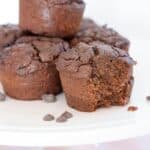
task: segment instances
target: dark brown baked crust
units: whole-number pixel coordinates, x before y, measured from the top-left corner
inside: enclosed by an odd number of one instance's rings
[[[39,51],[39,56],[42,62],[55,62],[61,52],[67,50],[69,48],[69,44],[62,39],[58,38],[50,38],[39,36],[32,36],[28,35],[30,36],[23,36],[20,38],[15,42],[16,44],[27,43],[32,45],[35,49]]]
[[[60,56],[57,63],[57,69],[59,70],[63,88],[66,95],[67,101],[70,106],[81,111],[95,111],[99,107],[107,107],[113,105],[126,105],[129,99],[132,87],[132,83],[133,79],[132,74],[133,66],[135,63],[128,53],[123,50],[105,44],[101,42],[94,42],[87,45],[88,44],[80,43],[73,48],[67,52],[63,52]]]
[[[71,41],[71,45],[73,45],[73,46],[81,42],[89,43],[95,41],[100,41],[105,43],[119,48],[127,51],[129,50],[130,44],[129,40],[124,37],[114,30],[110,28],[109,29],[106,25],[102,26],[96,24],[93,20],[89,19],[84,19],[81,24],[80,30],[76,35]]]
[[[85,6],[84,2],[81,0],[32,0],[20,0],[20,26],[23,30],[28,31],[30,31],[37,34],[49,36],[54,37],[68,37],[74,35],[78,30],[79,29],[83,14]]]
[[[16,25],[11,24],[7,24],[5,25],[0,25],[0,49],[1,49],[14,43],[16,39],[20,37],[22,33],[18,26]]]
[[[57,58],[62,51],[66,50],[68,45],[63,40],[59,39],[53,39],[33,36],[25,36],[16,41],[16,44],[10,47],[3,49],[0,53],[0,75],[1,81],[5,91],[8,95],[17,99],[28,100],[40,99],[42,95],[46,93],[57,94],[61,92],[61,86],[58,72],[56,69],[55,62]]]

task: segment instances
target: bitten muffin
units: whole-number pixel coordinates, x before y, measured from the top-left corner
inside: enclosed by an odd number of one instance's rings
[[[14,45],[1,50],[0,55],[0,76],[3,87],[6,94],[14,98],[24,100],[32,100],[39,99],[41,98],[43,94],[51,93],[52,94],[57,94],[61,92],[61,86],[59,76],[59,74],[56,68],[55,62],[60,53],[68,48],[68,44],[63,41],[64,40],[54,38],[54,39],[39,37],[25,36],[16,41]]]
[[[11,24],[8,24],[4,25],[0,25],[0,50],[5,47],[10,45],[14,43],[16,39],[20,37],[22,33],[18,26],[16,25]]]
[[[129,50],[130,44],[129,40],[124,37],[114,30],[110,28],[107,27],[107,25],[101,26],[96,24],[93,20],[89,19],[84,19],[81,24],[80,30],[76,35],[70,42],[73,46],[81,42],[89,43],[95,41],[100,41],[105,43],[116,47],[124,50],[127,51]]]
[[[66,96],[67,102],[70,106],[78,110],[88,112],[96,111],[95,110],[100,107],[108,107],[112,105],[124,105],[128,103],[130,97],[131,91],[133,84],[133,78],[132,76],[133,66],[135,63],[128,53],[123,50],[105,44],[101,42],[94,42],[89,45],[84,43],[80,43],[73,48],[69,51],[62,53],[59,58],[57,64],[57,68],[59,71],[62,83],[63,88]]]
[[[20,0],[20,26],[23,30],[28,31],[30,31],[36,34],[44,35],[54,37],[68,37],[74,35],[79,29],[82,18],[84,12],[85,4],[82,0]]]

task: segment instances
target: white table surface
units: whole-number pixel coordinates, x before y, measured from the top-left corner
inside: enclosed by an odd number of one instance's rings
[[[146,136],[137,138],[133,139],[130,139],[122,141],[115,142],[109,143],[100,144],[94,145],[86,145],[71,147],[65,147],[53,148],[55,147],[49,148],[28,148],[18,147],[14,147],[0,146],[0,150],[149,150],[150,148],[150,143],[149,145],[150,137],[150,136]]]

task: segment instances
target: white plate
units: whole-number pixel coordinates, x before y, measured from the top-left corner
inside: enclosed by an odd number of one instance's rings
[[[150,55],[145,55],[141,50],[150,48],[146,46],[146,41],[140,41],[136,40],[138,41],[133,42],[133,48],[132,55],[137,58],[138,62],[139,62],[135,69],[135,85],[134,87],[130,105],[138,106],[138,111],[134,112],[128,112],[127,110],[128,106],[122,107],[114,107],[110,108],[100,109],[93,113],[84,113],[76,111],[70,108],[66,105],[64,96],[63,94],[58,96],[58,102],[53,104],[48,104],[40,101],[30,102],[23,102],[14,100],[9,98],[6,102],[0,102],[0,145],[7,145],[30,146],[54,146],[67,145],[86,144],[112,141],[117,140],[129,138],[144,135],[150,133],[150,123],[149,119],[150,111],[150,102],[147,102],[145,98],[149,94],[150,84],[149,82],[150,72],[148,69]],[[74,117],[66,123],[59,124],[54,121],[52,122],[43,122],[42,117],[48,113],[54,114],[56,117],[66,110],[73,113]]]

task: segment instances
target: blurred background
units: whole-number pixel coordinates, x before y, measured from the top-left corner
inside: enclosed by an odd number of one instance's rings
[[[150,38],[149,39],[150,33],[150,1],[148,0],[85,0],[87,4],[85,15],[87,17],[93,18],[94,20],[100,24],[109,24],[107,25],[114,28],[117,30],[125,36],[126,36],[130,39],[134,46],[134,41],[146,41],[148,42],[143,42],[143,46],[145,43],[149,44]],[[148,150],[150,149],[149,142],[150,136],[145,136],[147,137],[142,137],[134,139],[130,139],[123,141],[117,141],[119,142],[100,144],[87,146],[83,146],[68,148],[48,148],[45,150],[121,150],[129,150],[133,149],[140,150]],[[0,24],[5,23],[18,23],[18,0],[0,0]],[[40,150],[43,148],[20,148],[10,147],[4,146],[6,147],[0,147],[0,150]]]

